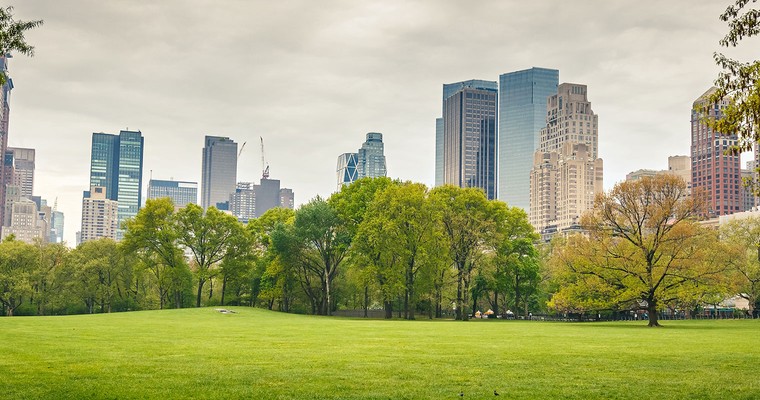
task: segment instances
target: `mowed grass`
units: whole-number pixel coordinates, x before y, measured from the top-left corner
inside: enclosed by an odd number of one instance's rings
[[[235,314],[221,314],[210,308],[59,317],[0,317],[0,398],[15,399],[123,399],[127,398],[312,399],[460,399],[493,399],[495,389],[502,399],[669,399],[760,399],[760,381],[755,374],[760,366],[760,321],[742,320],[710,321],[665,321],[665,328],[648,329],[641,322],[591,323],[554,323],[530,321],[390,321],[298,316],[240,307]]]

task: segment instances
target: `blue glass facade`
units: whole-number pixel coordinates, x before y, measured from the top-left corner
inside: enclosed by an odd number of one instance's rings
[[[439,186],[443,185],[444,167],[444,122],[443,118],[436,118],[436,142],[435,165],[435,186]]]
[[[534,152],[538,149],[540,132],[546,125],[547,98],[558,93],[559,70],[534,67],[530,69],[503,74],[499,78],[498,186],[497,191],[498,199],[504,201],[510,206],[520,207],[527,211],[530,211],[530,172],[533,165]]]
[[[143,153],[144,140],[140,131],[120,131],[119,135],[115,135],[103,133],[93,133],[92,140],[91,154],[90,187],[96,186],[105,187],[107,198],[118,202],[118,222],[120,227],[123,221],[136,215],[141,204]],[[117,239],[121,238],[119,232]]]

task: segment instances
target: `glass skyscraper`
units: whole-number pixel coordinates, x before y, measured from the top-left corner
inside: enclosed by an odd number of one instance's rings
[[[231,194],[235,193],[237,181],[237,156],[238,148],[237,143],[227,137],[205,136],[205,144],[203,150],[201,192],[201,205],[204,209],[221,203],[228,202]]]
[[[436,118],[436,142],[435,165],[435,186],[441,186],[443,183],[443,172],[444,166],[443,162],[444,154],[444,122],[443,118]]]
[[[357,153],[347,153],[341,154],[338,158],[336,171],[337,181],[337,190],[340,190],[342,186],[350,184],[358,179],[366,177],[383,177],[387,175],[386,164],[384,153],[384,146],[381,133],[374,132],[366,133],[366,139]]]
[[[498,94],[496,82],[473,80],[444,85],[443,118],[444,129],[443,142],[443,183],[463,187],[480,187],[490,200],[496,197],[496,122]]]
[[[118,223],[120,228],[123,221],[136,215],[141,204],[141,195],[144,139],[139,131],[122,131],[117,135],[102,133],[93,133],[91,152],[90,187],[104,187],[107,198],[118,202]],[[117,240],[121,237],[121,230],[117,234]]]
[[[539,148],[540,130],[546,126],[547,98],[558,93],[559,70],[534,67],[530,69],[503,74],[499,78],[498,191],[498,199],[504,201],[510,206],[520,207],[527,211],[530,209],[530,175],[533,164],[534,152]]]

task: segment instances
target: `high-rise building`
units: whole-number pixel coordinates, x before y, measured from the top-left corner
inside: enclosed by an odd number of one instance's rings
[[[1,240],[13,234],[17,240],[28,243],[32,243],[36,239],[47,241],[47,226],[41,218],[38,209],[37,204],[29,198],[23,198],[13,203],[12,209],[11,222],[9,226],[2,227]]]
[[[534,156],[534,152],[538,150],[541,130],[546,127],[547,109],[547,97],[557,94],[559,79],[559,70],[534,67],[530,69],[502,74],[499,78],[498,186],[498,199],[504,201],[510,206],[520,207],[528,212],[530,205],[530,179]]]
[[[250,220],[256,218],[256,199],[255,184],[252,182],[238,182],[234,193],[230,194],[229,203],[229,211],[241,222],[246,223]]]
[[[707,109],[709,114],[704,117],[712,119],[721,118],[722,114],[721,110],[727,106],[729,100],[725,99],[716,104],[708,104],[708,99],[717,88],[713,87],[707,91],[694,102],[691,112],[691,138],[692,190],[701,190],[707,198],[707,217],[712,217],[731,214],[742,211],[740,154],[729,154],[727,150],[737,143],[737,134],[725,134],[711,130],[701,121],[700,109]]]
[[[12,153],[13,159],[13,168],[12,179],[10,184],[18,186],[22,197],[31,197],[33,194],[34,176],[35,168],[35,149],[25,148],[20,148],[8,147],[8,151]]]
[[[50,243],[63,243],[64,223],[64,213],[55,209],[52,211],[51,218]]]
[[[294,201],[294,193],[292,189],[286,188],[280,188],[280,207],[290,209],[294,209],[295,202]]]
[[[444,97],[443,108],[444,132],[443,183],[463,187],[477,187],[482,189],[490,200],[496,197],[496,139],[497,95],[496,82],[466,81],[453,84],[444,85]]]
[[[383,177],[387,175],[386,166],[386,160],[384,155],[383,133],[371,132],[366,134],[366,139],[362,146],[358,151],[357,156],[357,170],[359,179],[366,177]]]
[[[201,197],[201,206],[206,209],[219,203],[228,202],[230,195],[234,193],[236,189],[237,177],[237,161],[238,147],[237,143],[227,137],[209,136],[205,136],[202,164]]]
[[[339,155],[336,169],[337,183],[337,189],[340,190],[342,186],[350,184],[358,179],[366,177],[383,177],[387,175],[386,164],[384,153],[384,146],[381,133],[374,132],[366,133],[366,139],[357,153],[346,153]]]
[[[435,171],[435,178],[434,185],[439,186],[443,185],[444,167],[444,122],[443,118],[436,118],[436,136]]]
[[[262,178],[259,185],[252,182],[238,182],[235,193],[230,194],[229,205],[229,211],[242,222],[246,223],[252,219],[260,217],[267,211],[273,208],[280,207],[294,209],[294,197],[292,189],[284,188],[280,188],[280,181],[274,179]]]
[[[170,180],[162,180],[150,179],[148,186],[148,199],[154,199],[167,197],[171,199],[174,205],[177,210],[184,207],[189,203],[197,204],[198,188],[197,182],[178,181]]]
[[[82,207],[82,221],[79,242],[82,243],[91,240],[103,238],[109,238],[116,239],[118,227],[118,212],[119,214],[118,202],[108,198],[106,187],[96,187],[84,193]]]
[[[546,238],[548,233],[560,232],[578,229],[579,217],[586,211],[592,209],[595,195],[603,191],[603,162],[597,155],[598,144],[597,117],[593,112],[587,97],[587,85],[564,83],[558,86],[557,93],[547,98],[546,125],[541,131],[541,138],[530,175],[530,210],[529,215],[531,224]]]
[[[136,215],[141,205],[143,154],[144,139],[140,131],[129,131],[123,130],[117,135],[102,133],[93,133],[92,140],[90,178],[90,187],[102,187],[110,200],[118,202],[118,227],[125,220]],[[121,230],[116,238],[121,239]]]
[[[340,190],[342,186],[351,184],[358,179],[357,162],[357,153],[344,153],[339,156],[338,159],[336,171],[337,181],[337,190]]]
[[[8,127],[10,107],[9,108],[10,93],[13,88],[13,82],[8,73],[8,58],[4,54],[0,58],[0,74],[5,75],[6,81],[0,88],[0,157],[4,158],[0,161],[0,206],[5,204],[5,198],[6,186],[10,184],[10,179],[12,179],[12,174],[6,172],[6,168],[12,168],[12,160],[10,164],[6,162],[6,156],[8,140]],[[0,207],[0,220],[3,220],[4,207]]]
[[[756,206],[754,193],[753,191],[753,187],[744,184],[743,181],[752,181],[755,172],[751,169],[742,169],[741,172],[742,183],[740,187],[740,191],[742,200],[742,211],[750,211]]]

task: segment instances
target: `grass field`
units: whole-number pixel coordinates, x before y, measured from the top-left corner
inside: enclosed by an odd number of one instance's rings
[[[0,398],[17,399],[155,398],[294,399],[460,399],[493,399],[495,389],[502,399],[643,399],[760,399],[760,321],[666,321],[663,329],[649,329],[640,322],[592,323],[555,323],[528,321],[396,321],[346,319],[290,315],[239,307],[236,314],[223,314],[207,308],[77,316],[0,318]]]

